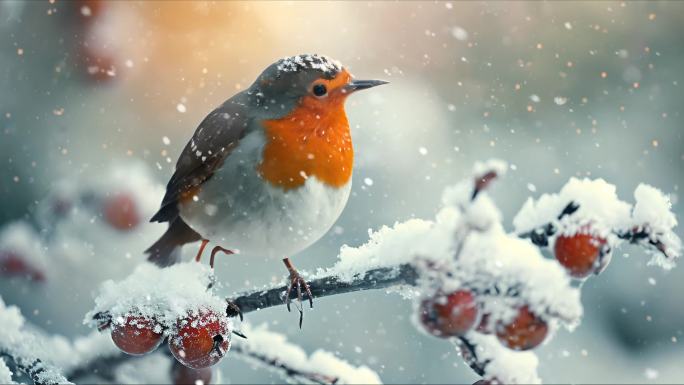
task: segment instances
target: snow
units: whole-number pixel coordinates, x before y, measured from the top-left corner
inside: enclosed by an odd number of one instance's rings
[[[313,54],[305,54],[301,55],[293,56],[280,59],[276,64],[278,72],[295,72],[304,69],[315,69],[323,72],[327,74],[333,74],[339,72],[342,68],[341,64],[333,59],[323,55]]]
[[[115,322],[124,322],[125,318],[130,315],[154,319],[169,330],[175,326],[178,319],[197,309],[210,309],[216,314],[224,314],[226,309],[225,300],[214,294],[208,287],[213,279],[213,272],[208,266],[192,261],[175,265],[165,268],[161,268],[149,263],[144,263],[137,267],[133,273],[122,281],[116,282],[109,280],[103,283],[98,296],[96,297],[94,309],[86,315],[85,323],[93,326],[97,326],[92,317],[99,312],[109,312]]]
[[[456,26],[452,28],[451,32],[453,37],[460,41],[464,41],[468,39],[469,35],[467,31],[463,28],[458,26]]]
[[[25,320],[16,306],[6,306],[1,297],[0,300],[0,352],[8,354],[15,358],[19,364],[25,366],[34,365],[38,359],[44,360],[42,364],[38,364],[41,369],[36,375],[41,383],[70,384],[57,368],[51,366],[45,358],[48,354],[49,350],[44,347],[39,339],[32,333],[28,329],[25,324]]]
[[[235,343],[242,351],[263,357],[267,357],[298,371],[315,373],[337,379],[337,384],[382,384],[379,376],[372,370],[365,366],[356,367],[328,352],[320,349],[309,355],[300,347],[289,342],[284,335],[275,332],[269,331],[266,325],[261,325],[257,327],[252,327],[247,324],[243,324],[242,331],[247,335],[248,339],[236,339]]]
[[[537,369],[539,361],[536,355],[531,352],[519,352],[507,349],[500,344],[495,336],[471,333],[466,336],[470,341],[476,345],[476,354],[480,362],[484,362],[489,361],[485,367],[485,379],[491,379],[496,378],[501,384],[541,384],[541,380],[537,374]]]
[[[548,320],[552,321],[556,318],[563,322],[570,330],[578,325],[583,312],[578,288],[572,287],[570,279],[562,267],[554,260],[545,259],[540,253],[537,247],[525,240],[506,234],[501,227],[496,227],[488,232],[473,232],[466,241],[457,264],[458,268],[455,278],[460,281],[460,285],[472,288],[481,292],[494,288],[501,293],[516,291],[518,296],[508,296],[501,299],[499,294],[483,298],[483,306],[491,315],[490,320],[508,321],[515,315],[513,309],[526,305],[535,313]]]
[[[393,267],[407,263],[423,266],[416,261],[427,261],[451,272],[450,278],[440,280],[439,284],[444,291],[466,287],[480,294],[482,305],[491,316],[492,321],[505,321],[514,316],[516,307],[527,305],[541,317],[547,320],[552,328],[556,326],[556,320],[571,330],[578,325],[583,312],[578,288],[572,287],[570,278],[558,263],[544,258],[536,245],[513,234],[508,234],[501,225],[502,215],[485,191],[472,201],[473,180],[469,180],[445,189],[442,200],[443,206],[433,221],[414,219],[389,227],[384,226],[377,231],[369,233],[369,241],[358,247],[342,246],[338,261],[331,269],[319,271],[317,275],[336,274],[342,281],[352,281],[368,270],[384,267]],[[505,163],[499,160],[476,164],[472,175],[483,175],[492,171],[502,175],[506,169]],[[424,294],[429,295],[430,289],[423,288]],[[512,296],[505,293],[518,293]]]
[[[682,242],[672,230],[678,223],[671,209],[671,201],[660,190],[642,183],[634,191],[635,202],[634,207],[618,198],[615,186],[601,179],[583,179],[571,178],[558,194],[544,194],[536,200],[529,198],[514,219],[513,224],[517,233],[524,233],[543,226],[550,223],[559,230],[559,234],[571,234],[588,231],[607,240],[609,245],[614,248],[624,241],[617,236],[637,229],[647,230],[650,240],[663,242],[668,258],[655,248],[645,248],[652,256],[650,263],[666,268],[674,267],[674,259],[681,255]],[[574,213],[559,220],[556,218],[571,201],[579,204],[579,209]]]
[[[0,384],[13,384],[17,383],[12,380],[12,375],[13,375],[11,371],[7,366],[4,360],[5,359],[0,358]]]
[[[587,225],[591,225],[591,231],[600,236],[606,238],[614,244],[616,240],[613,234],[613,229],[623,229],[629,222],[631,206],[617,197],[615,186],[601,179],[594,180],[571,178],[557,194],[544,194],[536,200],[529,198],[515,217],[513,222],[516,232],[521,233],[552,223],[561,229],[561,234],[574,234]],[[579,203],[579,209],[573,214],[558,221],[557,217],[570,202]]]
[[[677,224],[677,220],[671,209],[672,205],[670,199],[659,190],[651,186],[645,184],[641,184],[635,189],[634,196],[636,202],[632,211],[632,222],[634,226],[649,229],[651,235],[650,240],[660,240],[665,246],[665,253],[673,258],[681,257],[682,244],[681,241],[672,230]],[[673,260],[665,258],[659,251],[651,249],[645,249],[652,254],[651,264],[656,264],[668,269],[674,266]]]

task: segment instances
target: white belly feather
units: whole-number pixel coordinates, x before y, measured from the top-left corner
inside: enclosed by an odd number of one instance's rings
[[[238,146],[209,181],[203,184],[197,198],[180,206],[181,218],[205,238],[228,249],[237,250],[242,254],[275,257],[287,257],[299,252],[321,238],[337,220],[347,202],[351,188],[351,181],[341,188],[333,188],[312,177],[308,178],[303,186],[287,191],[273,187],[257,174],[256,167],[261,161],[265,140],[261,132],[255,131],[243,138]]]

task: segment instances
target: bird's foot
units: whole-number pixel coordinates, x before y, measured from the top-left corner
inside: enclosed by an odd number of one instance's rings
[[[203,252],[209,242],[210,241],[206,239],[202,239],[200,246],[200,247],[196,256],[195,259],[196,262],[200,262]]]
[[[289,284],[285,296],[285,301],[288,311],[291,311],[290,302],[291,304],[291,296],[294,290],[296,291],[298,308],[300,315],[299,325],[301,329],[303,318],[303,308],[302,304],[303,300],[303,293],[308,296],[310,307],[313,308],[313,295],[307,282],[302,278],[289,259],[284,257],[283,261],[289,272]]]
[[[239,316],[241,322],[242,320],[243,322],[243,315],[240,308],[239,307],[236,303],[230,300],[227,300],[227,304],[226,313],[228,317],[232,318],[238,316]]]
[[[220,251],[230,255],[235,253],[231,250],[227,249],[220,246],[215,246],[212,250],[210,258],[210,266],[213,270],[214,266],[214,262],[216,254]]]

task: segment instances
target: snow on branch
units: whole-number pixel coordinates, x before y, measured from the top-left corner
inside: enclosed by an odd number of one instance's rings
[[[548,246],[550,238],[560,235],[583,233],[590,233],[606,241],[608,247],[607,252],[618,246],[623,240],[643,246],[652,258],[649,264],[656,264],[667,269],[674,267],[676,259],[681,256],[682,242],[672,230],[678,223],[671,209],[670,199],[659,190],[646,184],[639,184],[634,192],[635,204],[631,205],[618,198],[615,186],[601,179],[596,180],[571,178],[558,194],[544,194],[535,201],[530,197],[513,220],[516,231],[523,237],[528,237],[538,246]]]
[[[290,382],[299,383],[330,384],[381,384],[380,379],[376,373],[365,366],[355,367],[331,353],[319,349],[308,356],[303,349],[287,341],[284,335],[268,330],[265,325],[257,327],[251,327],[247,324],[243,324],[241,332],[249,338],[236,340],[230,351],[231,355],[244,360],[253,365],[271,370]],[[120,378],[120,368],[139,357],[118,352],[113,355],[93,356],[93,360],[83,361],[81,366],[73,367],[67,374],[68,378],[76,381],[88,378],[94,375],[100,378],[112,381]],[[162,355],[171,358],[172,354],[165,348]]]
[[[24,320],[17,307],[5,305],[4,301],[0,297],[0,356],[10,361],[17,369],[25,374],[35,384],[53,385],[69,383],[58,368],[44,361],[41,356],[44,352],[44,348],[34,334],[25,329]],[[9,371],[3,361],[0,370],[0,376],[6,376]]]
[[[355,275],[353,280],[342,280],[337,274],[319,275],[308,282],[314,298],[319,298],[363,290],[382,289],[403,285],[415,285],[418,278],[418,273],[414,267],[409,264],[404,264],[394,267],[385,267],[369,270]],[[243,314],[284,304],[284,296],[288,286],[284,284],[275,287],[236,294],[234,298],[229,299],[238,307]]]
[[[429,335],[450,340],[459,347],[467,363],[486,380],[508,383],[538,383],[537,358],[530,350],[548,340],[560,326],[572,331],[580,322],[583,311],[580,300],[580,286],[575,281],[601,272],[608,264],[613,250],[626,241],[644,246],[653,255],[652,262],[670,269],[681,252],[681,242],[672,230],[677,222],[670,210],[670,200],[657,189],[643,184],[636,188],[634,205],[619,200],[614,186],[602,180],[572,179],[556,194],[544,194],[537,200],[528,200],[514,219],[515,232],[507,232],[502,225],[502,215],[486,191],[491,182],[505,174],[506,164],[498,160],[475,165],[472,177],[444,191],[441,207],[434,220],[413,219],[369,232],[369,241],[358,247],[342,246],[336,265],[303,276],[308,280],[314,297],[319,298],[361,290],[382,289],[402,295],[414,303],[414,322],[419,329]],[[189,310],[199,304],[210,308],[217,317],[236,316],[235,305],[242,314],[283,304],[287,288],[285,283],[235,294],[222,301],[213,292],[216,285],[211,271],[192,263],[183,263],[163,269],[148,265],[141,266],[127,279],[118,283],[106,282],[86,321],[93,326],[136,330],[150,328],[149,320],[159,327],[152,332],[173,342],[182,328],[178,323]],[[332,365],[325,375],[312,374],[308,369],[318,355],[307,356],[301,349],[285,344],[283,337],[258,339],[271,332],[249,328],[247,341],[235,342],[234,351],[301,380],[324,382],[355,372],[348,368],[335,374],[342,364]],[[545,258],[539,248],[552,246],[554,259]],[[173,354],[182,363],[184,357]]]
[[[356,367],[328,352],[320,349],[309,355],[300,347],[287,341],[285,336],[268,330],[264,325],[254,328],[244,325],[242,331],[249,337],[236,343],[234,349],[242,357],[280,373],[298,383],[303,381],[321,384],[381,384],[381,380],[375,372],[364,366]]]

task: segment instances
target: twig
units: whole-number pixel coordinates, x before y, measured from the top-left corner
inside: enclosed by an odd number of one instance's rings
[[[552,223],[548,223],[524,233],[517,235],[521,238],[529,238],[531,242],[540,247],[548,247],[548,238],[554,235],[557,230],[556,226]],[[557,217],[558,222],[566,216],[573,215],[580,207],[578,203],[571,201],[565,207]]]
[[[290,377],[294,380],[299,383],[302,379],[316,384],[325,385],[332,385],[337,384],[338,378],[315,372],[308,372],[293,368],[290,366],[282,362],[276,357],[271,357],[246,350],[239,346],[234,345],[231,350],[232,353],[236,353],[255,361],[262,365],[270,367],[282,372],[285,376]]]
[[[38,358],[32,359],[28,358],[16,357],[8,351],[2,350],[0,352],[0,356],[8,359],[14,364],[16,368],[27,375],[31,380],[33,384],[40,385],[50,385],[69,384],[68,380],[63,376],[60,373],[58,369],[44,362]]]
[[[666,245],[661,240],[651,238],[652,233],[647,228],[637,227],[627,231],[620,231],[614,230],[613,233],[619,238],[627,241],[632,244],[644,244],[653,247],[661,253],[667,258],[674,258],[668,254]],[[531,242],[540,247],[546,247],[549,245],[548,241],[549,237],[555,235],[558,230],[554,223],[548,223],[524,233],[518,234],[519,238],[529,238]],[[571,201],[562,211],[557,218],[558,222],[565,217],[574,214],[580,207],[578,203]]]
[[[479,359],[476,352],[476,348],[475,344],[465,337],[458,337],[456,341],[461,350],[462,356],[467,365],[477,374],[482,377],[484,377],[486,372],[485,370],[490,361],[489,360],[483,361]]]
[[[646,228],[635,228],[631,230],[624,232],[617,232],[616,235],[621,239],[627,240],[631,244],[643,244],[645,243],[649,246],[653,247],[661,253],[667,258],[672,258],[674,257],[668,254],[666,245],[660,240],[651,238],[652,233]]]

